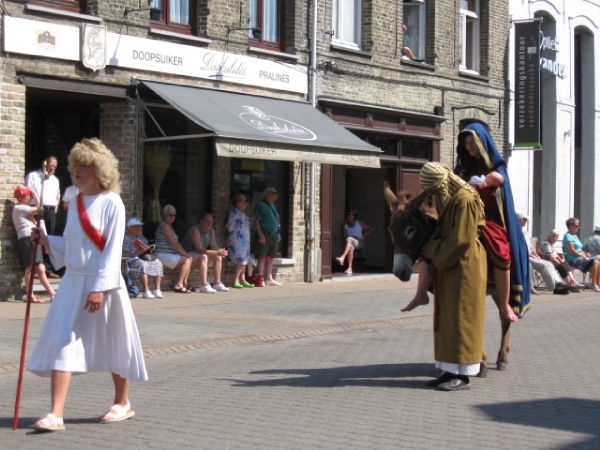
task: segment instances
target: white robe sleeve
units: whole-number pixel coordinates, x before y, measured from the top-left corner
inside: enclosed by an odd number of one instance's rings
[[[125,208],[120,198],[115,194],[109,198],[104,206],[106,214],[105,217],[106,222],[103,228],[103,234],[106,239],[106,244],[103,251],[99,255],[100,260],[98,263],[99,271],[92,287],[91,292],[106,292],[120,288],[122,279],[121,272],[121,266],[122,246],[125,229]]]
[[[65,266],[65,251],[66,245],[65,238],[61,236],[48,236],[49,250],[48,248],[50,259],[55,269],[59,269]]]

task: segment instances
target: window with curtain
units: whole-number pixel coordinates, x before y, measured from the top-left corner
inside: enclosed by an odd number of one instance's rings
[[[254,160],[231,158],[230,175],[230,200],[237,194],[244,194],[249,203],[245,213],[249,218],[252,229],[254,220],[254,213],[257,203],[262,200],[265,187],[275,187],[279,195],[275,203],[275,207],[280,217],[280,230],[281,240],[278,247],[279,257],[290,257],[290,249],[288,245],[289,237],[292,230],[289,221],[290,198],[287,194],[289,190],[289,183],[290,163],[282,161]]]
[[[332,17],[332,27],[334,34],[332,37],[332,43],[357,49],[361,49],[361,24],[362,0],[333,0]]]
[[[85,0],[32,0],[28,2],[29,4],[42,6],[54,8],[77,13],[86,13],[86,7]]]
[[[278,50],[282,49],[282,34],[283,0],[250,0],[249,6],[250,10],[250,19],[249,28],[259,28],[261,31],[261,35],[253,34],[252,30],[249,30],[249,41],[255,45]]]
[[[192,34],[194,32],[195,16],[195,0],[152,0],[151,7],[160,10],[160,18],[151,24],[160,28],[166,28],[171,31],[175,31]]]
[[[404,0],[403,5],[403,25],[407,28],[403,35],[403,47],[408,47],[416,59],[425,60],[425,49],[426,23],[425,19],[426,15],[426,0]]]
[[[479,73],[480,54],[479,50],[480,34],[480,15],[479,0],[460,0],[460,41],[461,45],[460,64],[460,70],[476,73]]]

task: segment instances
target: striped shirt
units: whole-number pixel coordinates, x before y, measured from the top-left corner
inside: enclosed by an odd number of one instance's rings
[[[155,253],[165,253],[178,254],[178,252],[171,246],[162,232],[161,227],[166,224],[162,220],[156,230],[155,237]],[[172,237],[178,242],[178,237],[173,228],[168,225],[166,226],[171,229]]]

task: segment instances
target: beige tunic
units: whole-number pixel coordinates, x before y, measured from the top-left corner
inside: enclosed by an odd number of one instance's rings
[[[487,277],[487,265],[485,249],[478,239],[479,232],[485,225],[484,216],[477,195],[462,188],[447,202],[439,218],[439,227],[440,237],[429,242],[425,248],[425,256],[432,260],[437,270],[437,281],[435,289],[434,337],[435,357],[436,361],[458,364],[470,364],[480,362],[482,358],[485,320],[485,304]]]

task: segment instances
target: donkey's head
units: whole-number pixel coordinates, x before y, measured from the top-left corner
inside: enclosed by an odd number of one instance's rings
[[[388,184],[384,182],[384,195],[390,207],[392,214],[389,229],[394,247],[394,259],[393,274],[402,281],[408,281],[412,274],[412,268],[415,262],[422,254],[424,246],[431,238],[437,226],[437,221],[434,216],[436,209],[427,205],[428,195],[425,191],[415,197],[410,191],[400,191],[397,196],[391,191]]]

